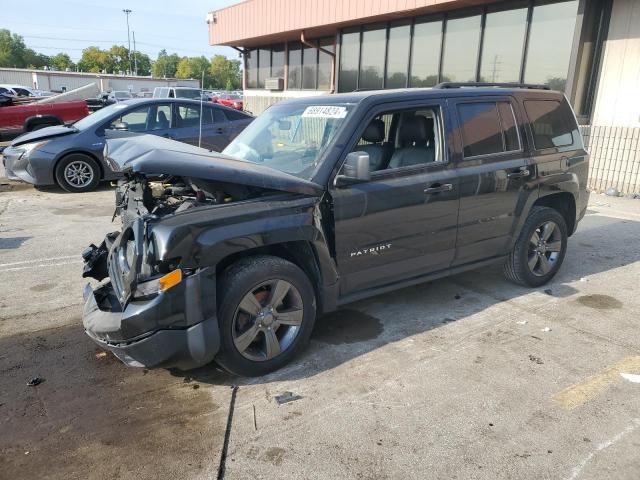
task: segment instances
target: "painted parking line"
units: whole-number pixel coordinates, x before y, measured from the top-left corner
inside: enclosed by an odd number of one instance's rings
[[[599,373],[588,378],[555,394],[552,398],[555,402],[559,403],[561,407],[570,410],[580,406],[591,400],[599,395],[613,383],[619,381],[629,375],[634,375],[640,373],[640,356],[630,356],[605,369]]]
[[[84,263],[82,259],[70,260],[70,259],[62,262],[46,263],[32,264],[13,267],[7,268],[2,268],[2,265],[0,265],[0,272],[7,272],[24,270],[38,268],[53,267],[69,265]]]
[[[0,268],[22,265],[30,264],[35,263],[47,263],[45,262],[64,260],[77,258],[80,256],[77,254],[73,255],[55,257],[43,258],[31,260],[27,260],[15,262],[0,264]]]

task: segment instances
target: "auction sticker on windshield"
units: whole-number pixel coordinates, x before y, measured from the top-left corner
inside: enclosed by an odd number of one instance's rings
[[[347,108],[343,106],[308,106],[304,111],[302,115],[303,118],[345,118],[347,114]]]

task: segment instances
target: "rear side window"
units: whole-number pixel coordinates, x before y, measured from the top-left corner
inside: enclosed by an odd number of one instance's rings
[[[476,103],[463,103],[458,105],[458,113],[461,124],[461,131],[464,147],[464,157],[467,158],[476,156],[501,153],[521,150],[514,113],[509,102],[478,102]]]
[[[225,109],[224,113],[226,116],[230,121],[239,120],[245,120],[249,118],[247,115],[240,112],[228,109],[229,110]]]
[[[576,128],[572,117],[560,101],[552,100],[529,100],[524,102],[525,110],[530,121],[534,139],[534,145],[537,150],[567,146],[572,145],[574,142],[572,131]]]

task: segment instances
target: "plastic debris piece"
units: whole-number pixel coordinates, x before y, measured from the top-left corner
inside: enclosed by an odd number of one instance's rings
[[[541,358],[538,357],[533,355],[529,355],[529,359],[533,362],[540,365],[544,364],[544,363]]]
[[[544,293],[551,296],[553,295],[553,293],[552,289],[546,289],[545,288]]]
[[[287,391],[280,395],[277,395],[275,398],[279,405],[280,405],[298,400],[304,398],[301,396]]]
[[[28,380],[30,381],[27,382],[27,386],[36,386],[40,384],[45,380],[39,377],[34,377]]]
[[[580,280],[580,282],[586,282],[589,280],[585,277],[581,277]]]
[[[549,327],[545,327],[545,328],[541,330],[544,332],[550,332],[552,329]]]
[[[527,324],[527,320],[521,320],[523,321],[518,321],[517,324],[522,325],[523,325]]]
[[[619,374],[625,379],[633,383],[640,383],[640,375],[636,374],[622,373]]]
[[[617,188],[613,187],[609,187],[605,192],[605,195],[609,196],[618,197],[621,195],[619,190]]]

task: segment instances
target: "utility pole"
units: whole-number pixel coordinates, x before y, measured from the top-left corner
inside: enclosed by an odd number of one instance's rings
[[[131,42],[130,38],[129,21],[129,14],[133,11],[129,9],[123,9],[124,14],[125,12],[126,18],[127,27],[128,43],[128,49],[129,69],[130,74],[132,70],[131,59]]]
[[[135,31],[132,32],[133,40],[133,46],[134,66],[134,73],[136,76],[138,75],[137,66],[136,44],[135,37]]]

